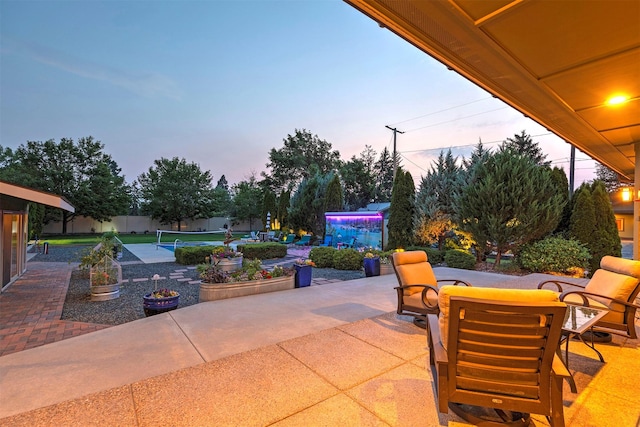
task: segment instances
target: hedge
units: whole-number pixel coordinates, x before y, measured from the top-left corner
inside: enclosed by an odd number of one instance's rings
[[[333,255],[333,268],[340,270],[360,270],[363,266],[363,262],[364,254],[354,249],[348,248],[346,249],[336,250]]]
[[[287,255],[287,246],[276,242],[266,242],[262,243],[255,243],[238,245],[238,251],[243,253],[244,258],[249,259],[258,259],[263,260],[267,259],[282,258]]]
[[[331,247],[313,247],[310,252],[309,257],[315,264],[317,268],[333,268],[333,255],[338,249]]]
[[[476,257],[468,252],[458,249],[454,249],[446,251],[444,259],[447,266],[453,268],[457,268],[470,270],[474,270],[476,262]]]

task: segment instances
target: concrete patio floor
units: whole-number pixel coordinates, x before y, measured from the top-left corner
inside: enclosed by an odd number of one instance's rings
[[[0,357],[0,425],[7,426],[117,426],[371,426],[467,426],[455,415],[438,414],[431,371],[427,368],[428,358],[425,331],[414,326],[408,317],[395,315],[395,276],[389,275],[219,301],[207,302]],[[607,361],[601,364],[594,352],[579,342],[570,342],[570,369],[574,374],[579,393],[573,394],[566,383],[564,389],[565,425],[635,427],[640,419],[640,341],[614,337],[613,343],[597,345]],[[440,267],[435,270],[439,279],[460,278],[478,286],[532,288],[547,275],[517,277]],[[535,426],[549,425],[543,417],[534,416]]]

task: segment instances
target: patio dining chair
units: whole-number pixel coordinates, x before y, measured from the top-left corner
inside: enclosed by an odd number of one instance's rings
[[[598,322],[593,329],[595,333],[601,332],[615,334],[633,339],[637,339],[635,324],[636,313],[640,306],[635,302],[640,292],[640,261],[626,259],[610,256],[606,256],[601,259],[600,266],[586,285],[581,285],[559,280],[549,280],[541,282],[538,286],[539,290],[546,286],[553,285],[560,294],[560,300],[569,303],[608,309],[609,313]]]
[[[425,251],[414,251],[396,252],[391,255],[391,263],[395,272],[399,285],[396,289],[398,302],[397,313],[403,315],[409,315],[414,317],[414,323],[418,326],[426,328],[426,314],[435,314],[439,313],[438,300],[438,286],[444,284],[472,286],[467,281],[453,279],[445,279],[437,280]]]
[[[444,286],[439,293],[440,315],[428,314],[428,340],[431,368],[434,372],[439,412],[448,413],[449,409],[466,421],[476,425],[494,425],[527,426],[530,422],[530,413],[545,415],[552,427],[564,427],[562,380],[571,376],[556,352],[567,307],[553,291]]]

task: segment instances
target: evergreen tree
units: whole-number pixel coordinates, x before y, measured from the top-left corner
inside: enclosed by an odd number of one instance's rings
[[[281,229],[288,227],[288,211],[290,203],[290,192],[288,191],[282,190],[278,199],[277,218]]]
[[[412,244],[414,239],[415,197],[415,186],[412,176],[408,171],[404,172],[401,168],[397,168],[396,177],[394,184],[389,213],[387,249],[396,248],[403,248]]]
[[[621,244],[610,199],[606,191],[604,182],[597,180],[592,183],[592,195],[596,224],[596,228],[593,234],[592,253],[592,266],[597,268],[602,257],[609,255],[621,257]],[[595,272],[595,269],[590,270]]]
[[[620,175],[611,169],[600,163],[596,163],[596,178],[604,183],[607,192],[612,193],[618,190],[621,186]]]
[[[444,241],[446,236],[453,228],[452,217],[455,211],[454,202],[455,195],[461,192],[462,184],[462,169],[457,163],[457,157],[453,157],[450,148],[446,154],[441,151],[435,165],[428,172],[426,176],[422,177],[416,200],[416,207],[418,218],[418,228],[417,237],[420,242],[430,244],[436,241],[440,250],[444,249]]]
[[[569,232],[570,237],[575,239],[589,248],[591,248],[592,236],[596,227],[595,209],[590,189],[588,185],[584,184],[574,193],[575,202],[571,216]]]
[[[291,198],[289,210],[289,223],[294,230],[301,231],[312,232],[317,235],[323,235],[325,222],[324,215],[325,196],[328,184],[333,174],[322,174],[316,168],[315,173],[301,182],[296,191]]]
[[[561,234],[568,238],[569,227],[572,208],[572,198],[569,191],[569,182],[563,169],[555,166],[552,170],[552,178],[558,193],[562,195],[565,202],[560,220],[556,228],[555,233]]]
[[[373,169],[373,174],[375,178],[374,203],[391,202],[392,190],[394,184],[393,179],[393,163],[394,165],[393,157],[389,150],[385,147],[381,153],[377,162],[375,162]]]
[[[329,181],[326,192],[324,209],[326,213],[327,212],[342,211],[343,207],[343,194],[338,175],[334,175],[332,179]]]
[[[551,162],[545,161],[546,157],[543,153],[538,144],[534,142],[524,129],[520,135],[515,134],[513,138],[509,138],[501,145],[500,149],[507,149],[514,150],[515,152],[528,157],[536,164],[542,166],[549,166]]]
[[[516,251],[521,245],[545,235],[556,228],[561,214],[564,200],[560,194],[554,193],[554,185],[549,168],[541,168],[530,159],[511,150],[502,150],[490,156],[486,162],[478,165],[473,174],[473,185],[468,185],[464,188],[460,197],[456,199],[458,220],[462,229],[471,233],[477,243],[488,240],[494,246],[497,253],[495,265],[500,265],[501,254],[511,249]]]
[[[264,192],[262,207],[262,213],[261,218],[266,229],[267,221],[267,217],[270,213],[270,220],[269,229],[272,229],[275,218],[277,213],[277,209],[276,200],[275,194],[268,189],[267,188]]]
[[[216,186],[213,190],[213,206],[214,216],[228,216],[232,209],[232,200],[230,191],[228,183],[224,174],[218,181]]]

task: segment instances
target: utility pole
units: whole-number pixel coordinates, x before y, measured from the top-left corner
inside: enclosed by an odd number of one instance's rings
[[[397,163],[396,142],[396,134],[398,133],[402,134],[406,132],[404,132],[400,131],[395,128],[391,128],[390,126],[386,125],[385,127],[393,131],[393,182],[395,182],[396,173],[397,167]]]
[[[570,187],[569,189],[570,197],[572,197],[574,192],[575,178],[575,146],[571,145],[570,158],[570,176],[569,181]]]

